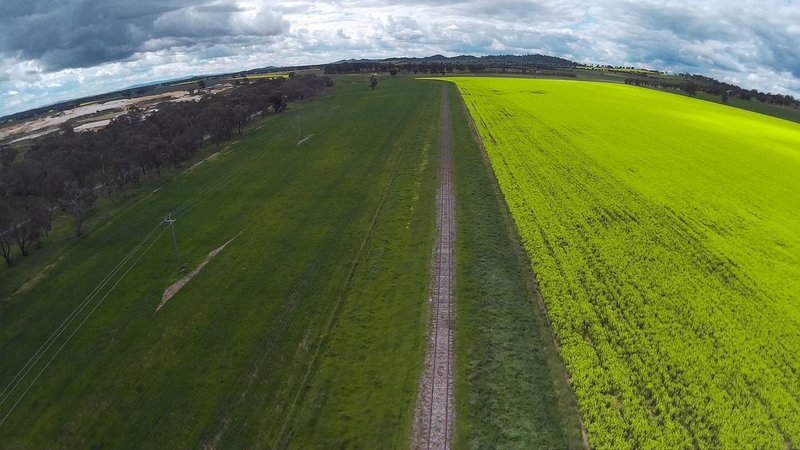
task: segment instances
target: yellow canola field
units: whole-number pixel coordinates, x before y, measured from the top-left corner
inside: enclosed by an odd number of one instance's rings
[[[800,125],[712,103],[631,86],[573,81],[467,77],[449,79],[456,83],[475,122],[534,269],[580,405],[592,448],[800,448]]]

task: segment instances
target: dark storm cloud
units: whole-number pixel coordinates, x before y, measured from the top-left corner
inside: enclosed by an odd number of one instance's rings
[[[93,66],[106,62],[124,59],[143,49],[155,50],[153,41],[164,47],[178,44],[185,45],[214,42],[225,37],[241,38],[278,35],[288,30],[288,23],[272,11],[257,4],[245,7],[229,2],[208,2],[199,4],[183,0],[151,1],[106,0],[92,1],[70,0],[56,3],[36,1],[12,0],[6,9],[8,13],[0,17],[0,53],[18,59],[39,61],[49,70]]]

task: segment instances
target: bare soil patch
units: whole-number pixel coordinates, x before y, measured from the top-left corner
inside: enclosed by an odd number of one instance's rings
[[[162,299],[155,312],[159,310],[192,279],[216,256],[229,244],[239,235],[237,235],[219,247],[210,252],[204,260],[191,272],[168,287],[164,292],[162,296]]]

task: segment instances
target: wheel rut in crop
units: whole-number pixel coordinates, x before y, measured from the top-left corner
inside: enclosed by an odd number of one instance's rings
[[[448,90],[445,86],[442,93],[440,181],[436,199],[436,220],[437,234],[433,249],[431,264],[431,288],[430,292],[431,316],[424,370],[419,386],[411,444],[412,448],[439,449],[450,449],[453,432],[455,412],[453,382],[454,355],[453,346],[453,294],[455,266],[454,252],[455,244],[455,207],[451,177],[451,129]]]

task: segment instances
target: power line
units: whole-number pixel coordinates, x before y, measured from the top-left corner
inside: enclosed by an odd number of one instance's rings
[[[177,219],[173,218],[171,211],[166,219],[165,217],[164,222],[168,224],[168,226],[172,231],[172,235],[174,247],[176,253],[176,257],[178,265],[178,271],[183,273],[184,269],[181,257],[177,240],[176,235],[174,223],[175,223]]]
[[[46,351],[52,346],[53,342],[60,337],[64,330],[74,319],[94,298],[97,294],[119,270],[124,264],[152,235],[163,223],[160,223],[150,231],[106,276],[78,305],[61,323],[56,329],[30,358],[26,363],[9,383],[0,395],[0,406],[4,403],[13,391]]]
[[[300,139],[302,138],[300,124],[300,120],[301,116],[299,113],[296,117],[296,119],[298,130],[298,139]]]
[[[165,228],[159,233],[131,265],[117,280],[114,284],[105,294],[100,300],[89,312],[62,344],[51,357],[45,365],[37,374],[33,380],[18,398],[6,415],[0,421],[0,426],[2,426],[6,420],[44,372],[72,338],[82,327],[89,318],[104,301],[108,296],[124,278],[137,264],[167,229]]]

